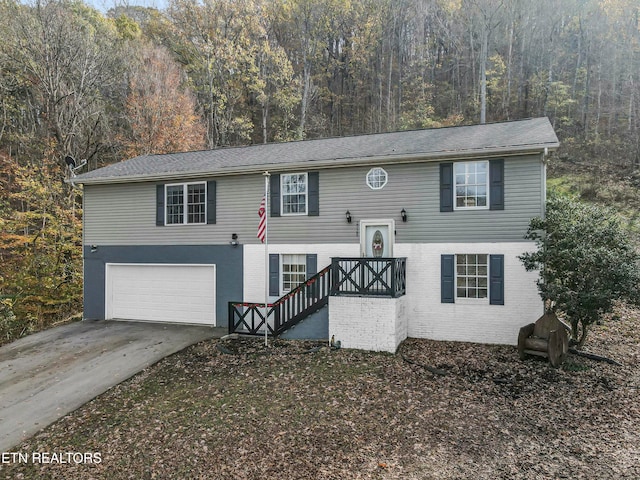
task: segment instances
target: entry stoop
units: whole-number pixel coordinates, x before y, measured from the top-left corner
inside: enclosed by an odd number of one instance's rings
[[[401,342],[407,338],[407,329],[408,321],[407,317],[406,296],[395,298],[367,296],[351,296],[343,295],[329,297],[329,337],[341,342],[342,348],[349,348],[374,351],[382,351],[395,353]]]

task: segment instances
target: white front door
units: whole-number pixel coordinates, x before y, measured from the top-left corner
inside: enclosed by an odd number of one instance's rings
[[[395,226],[393,218],[388,220],[362,220],[360,224],[361,253],[362,257],[385,258],[393,256],[393,248],[395,233]]]

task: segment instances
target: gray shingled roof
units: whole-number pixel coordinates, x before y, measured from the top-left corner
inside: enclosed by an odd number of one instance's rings
[[[342,165],[376,163],[425,159],[461,158],[485,155],[502,155],[510,153],[541,151],[545,148],[556,149],[560,144],[547,118],[530,119],[500,123],[375,134],[226,148],[212,150],[156,155],[147,155],[134,158],[80,175],[75,179],[75,183],[118,183],[138,181],[258,172],[266,170],[279,171],[295,168],[321,168]]]

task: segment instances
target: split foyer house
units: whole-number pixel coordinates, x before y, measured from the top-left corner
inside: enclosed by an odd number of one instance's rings
[[[517,256],[535,247],[524,238],[530,218],[545,214],[545,156],[560,144],[546,117],[501,123],[376,134],[138,157],[78,176],[74,181],[84,186],[84,318],[89,319],[119,319],[227,326],[233,331],[261,333],[265,288],[270,295],[269,328],[281,336],[296,338],[336,338],[346,347],[393,351],[405,337],[515,344],[520,327],[536,320],[544,310],[536,288],[537,272],[526,272]],[[257,236],[258,208],[264,193],[264,171],[269,171],[269,260]]]

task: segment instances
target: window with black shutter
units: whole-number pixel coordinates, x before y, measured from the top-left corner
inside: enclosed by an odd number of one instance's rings
[[[173,225],[200,224],[216,224],[216,181],[203,182],[160,184],[156,185],[156,226]]]

